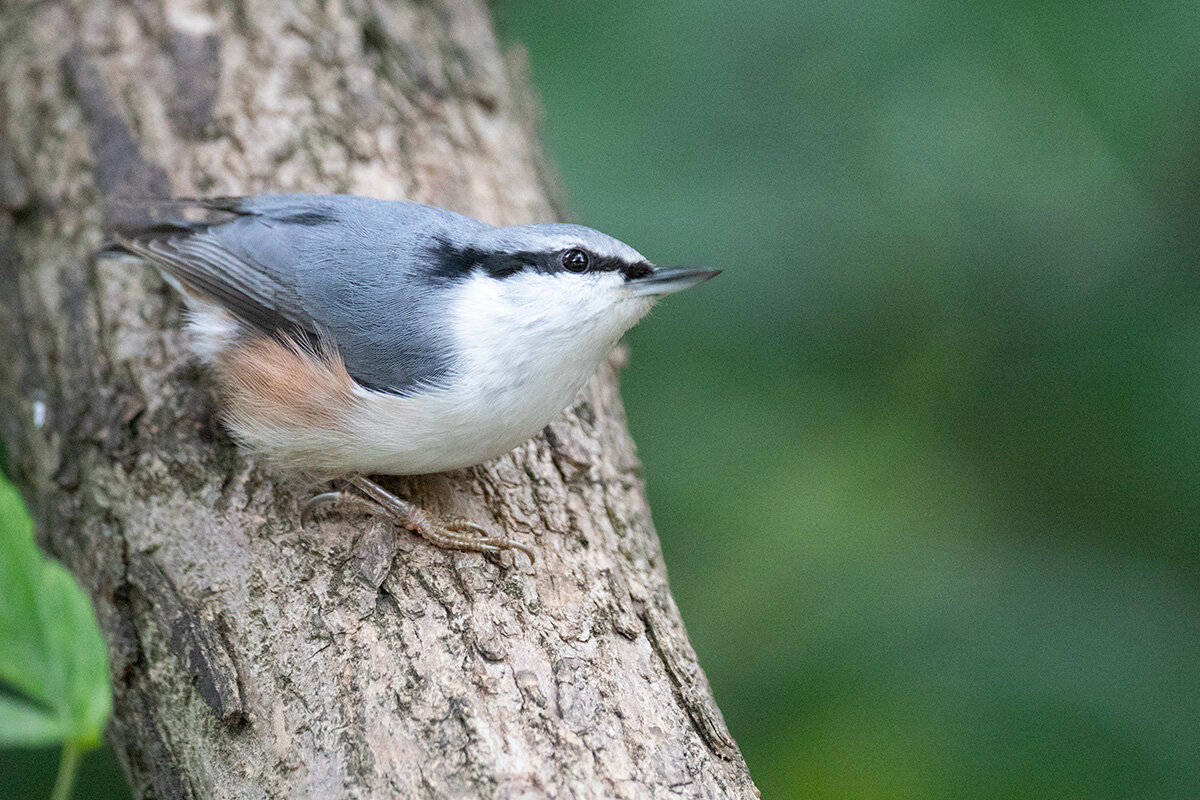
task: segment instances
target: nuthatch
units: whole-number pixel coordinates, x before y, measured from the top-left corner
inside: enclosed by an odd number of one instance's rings
[[[442,520],[384,490],[366,475],[431,473],[478,464],[507,452],[535,435],[572,401],[622,335],[662,296],[696,285],[718,274],[717,269],[655,267],[633,248],[596,230],[568,223],[496,227],[437,207],[340,195],[271,195],[172,202],[169,220],[115,228],[116,247],[153,262],[186,300],[194,350],[212,367],[221,392],[223,420],[238,442],[281,466],[324,478],[345,477],[366,496],[351,500],[444,547],[475,551],[530,550],[465,520]],[[312,499],[305,511],[349,497],[329,491]]]

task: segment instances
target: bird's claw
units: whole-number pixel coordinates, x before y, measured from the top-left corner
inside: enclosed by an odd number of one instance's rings
[[[343,490],[321,493],[311,498],[302,506],[300,516],[301,526],[306,527],[316,512],[330,506],[354,507],[369,514],[386,516],[400,526],[412,531],[438,547],[467,551],[496,552],[515,550],[526,554],[532,563],[536,561],[533,549],[502,537],[490,536],[485,528],[463,517],[441,520],[417,506],[390,493],[374,482],[360,476],[351,479],[351,484],[364,493],[366,497]]]
[[[504,550],[516,550],[522,552],[528,556],[531,562],[535,562],[535,555],[531,548],[501,537],[492,537],[485,528],[467,519],[460,517],[455,517],[445,521],[442,526],[446,531],[463,534],[470,534],[474,537],[470,540],[471,548],[487,552],[500,552]],[[453,537],[458,540],[462,537]]]
[[[365,513],[373,515],[389,515],[388,511],[373,501],[348,492],[344,491],[331,491],[318,494],[306,501],[301,508],[300,515],[300,523],[302,528],[307,528],[316,513],[330,507],[340,506],[356,508]]]
[[[470,533],[480,538],[485,539],[490,538],[485,528],[463,517],[455,517],[447,520],[443,523],[443,527],[450,531],[462,533]]]
[[[524,552],[533,564],[537,560],[532,549],[508,539],[489,535],[486,529],[479,525],[463,518],[453,518],[442,522],[434,518],[426,518],[422,523],[414,525],[411,529],[429,541],[443,548],[473,551],[498,553],[504,550],[513,550]]]
[[[307,528],[311,522],[315,514],[324,508],[335,505],[339,502],[342,496],[341,492],[331,491],[318,494],[306,501],[302,506],[300,512],[300,522],[301,528]]]

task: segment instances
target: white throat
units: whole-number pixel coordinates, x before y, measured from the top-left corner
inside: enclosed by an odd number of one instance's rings
[[[568,274],[523,274],[498,281],[478,274],[467,281],[452,314],[454,335],[462,365],[459,378],[488,395],[500,413],[548,417],[537,429],[568,405],[622,336],[648,311],[653,302],[625,296],[621,289],[623,278],[615,273],[583,276]]]

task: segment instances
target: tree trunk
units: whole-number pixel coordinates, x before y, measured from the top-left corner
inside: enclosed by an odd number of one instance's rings
[[[328,517],[302,530],[297,505],[321,487],[241,454],[215,421],[210,383],[183,348],[180,305],[152,270],[127,261],[92,258],[114,198],[320,190],[415,199],[503,224],[552,219],[557,208],[535,136],[537,114],[518,55],[502,57],[481,2],[352,0],[191,0],[4,0],[0,15],[0,424],[10,473],[27,494],[45,547],[69,566],[92,594],[109,647],[117,708],[109,733],[138,797],[606,797],[756,797],[757,791],[711,697],[673,602],[616,388],[617,356],[605,366],[572,407],[533,441],[486,466],[388,484],[436,511],[468,517],[538,550],[539,561],[442,551],[379,520]]]

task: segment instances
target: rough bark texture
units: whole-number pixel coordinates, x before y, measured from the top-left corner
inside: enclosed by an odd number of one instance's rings
[[[0,15],[0,425],[10,472],[27,493],[45,546],[74,570],[94,598],[110,649],[117,708],[110,735],[138,797],[749,797],[758,796],[699,669],[668,587],[610,362],[574,405],[533,442],[484,467],[390,484],[435,510],[467,516],[538,549],[540,562],[439,551],[381,521],[329,518],[301,530],[297,508],[317,488],[299,476],[281,474],[240,453],[217,424],[207,378],[184,353],[179,305],[152,270],[128,262],[92,259],[111,198],[297,190],[414,198],[504,224],[555,218],[519,57],[502,58],[485,8],[479,2],[338,0],[168,2],[164,0],[4,0]]]

